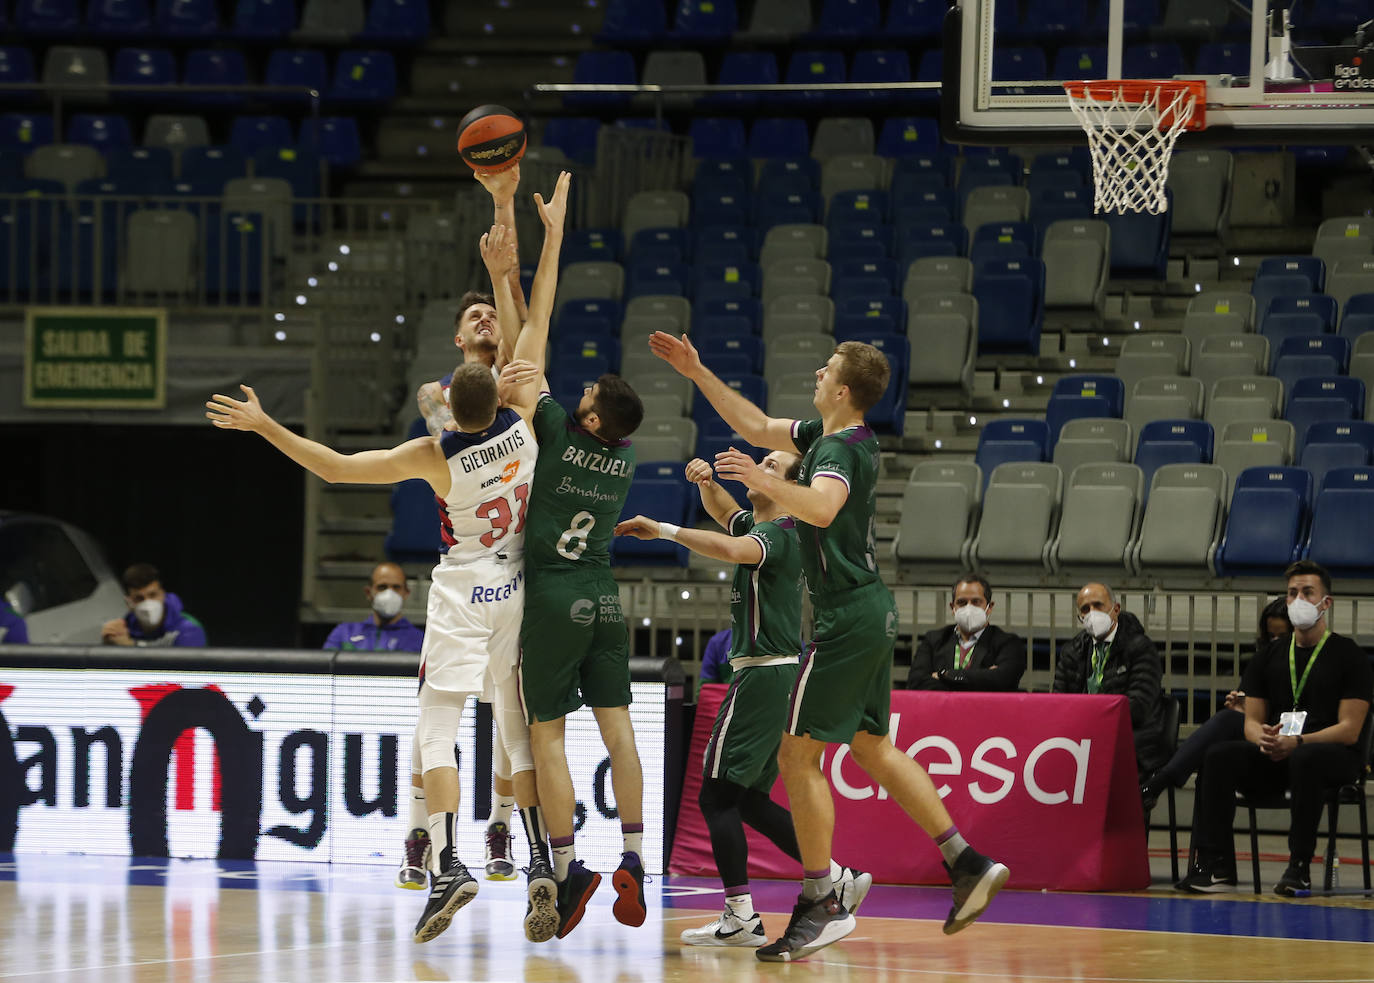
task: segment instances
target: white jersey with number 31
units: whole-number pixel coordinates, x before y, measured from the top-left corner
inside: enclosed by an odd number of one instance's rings
[[[441,534],[447,558],[463,561],[487,557],[515,561],[523,558],[526,515],[537,452],[536,440],[523,419],[514,411],[503,407],[490,428],[479,433],[444,432],[439,439],[450,471],[451,485],[447,499],[440,499]]]

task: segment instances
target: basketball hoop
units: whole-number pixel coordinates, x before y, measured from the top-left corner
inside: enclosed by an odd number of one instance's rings
[[[1205,129],[1206,82],[1201,80],[1096,80],[1063,82],[1072,109],[1087,134],[1093,164],[1096,212],[1145,211],[1157,215],[1167,210],[1166,185],[1169,163],[1177,138],[1184,129],[1197,130]]]

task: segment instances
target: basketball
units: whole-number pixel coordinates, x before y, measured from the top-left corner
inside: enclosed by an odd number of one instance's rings
[[[472,109],[459,123],[457,148],[462,159],[475,171],[486,174],[499,173],[516,164],[524,154],[526,147],[526,135],[523,123],[510,109],[499,105],[489,104]]]

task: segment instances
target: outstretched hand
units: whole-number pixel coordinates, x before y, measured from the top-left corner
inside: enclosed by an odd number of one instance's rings
[[[540,218],[547,229],[562,230],[566,214],[571,176],[570,172],[561,171],[557,180],[553,195],[547,203],[537,191],[533,196]]]
[[[729,449],[716,455],[715,465],[717,473],[720,477],[739,481],[749,488],[758,488],[766,474],[749,455],[731,446]]]
[[[474,171],[475,178],[491,195],[495,205],[502,206],[512,202],[520,181],[520,165],[517,163],[507,169],[497,172],[486,172],[479,170]]]
[[[619,522],[614,529],[614,536],[628,536],[643,540],[653,540],[659,538],[660,527],[658,521],[638,514],[632,518]]]
[[[540,367],[533,362],[523,359],[516,359],[507,363],[501,371],[498,381],[498,397],[501,405],[510,405],[518,390],[531,383],[538,381],[542,374]]]
[[[512,270],[518,268],[518,255],[515,235],[504,224],[494,224],[487,233],[483,234],[480,241],[480,252],[484,263],[493,280],[507,277]]]
[[[713,482],[713,471],[711,465],[703,459],[695,458],[688,462],[685,468],[685,478],[690,482],[701,487],[710,486]]]
[[[665,361],[679,373],[690,378],[703,367],[699,354],[685,333],[679,338],[662,331],[656,331],[648,339],[650,350],[657,356]]]
[[[241,383],[240,388],[246,396],[246,400],[240,401],[224,395],[216,394],[205,404],[208,410],[206,416],[217,428],[259,432],[271,421],[271,417],[264,411],[252,387]]]

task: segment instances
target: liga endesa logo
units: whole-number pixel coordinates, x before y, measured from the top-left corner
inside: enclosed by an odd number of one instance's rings
[[[103,746],[105,809],[127,808],[131,855],[151,857],[168,857],[168,789],[173,756],[176,760],[173,809],[194,809],[195,767],[193,730],[207,730],[214,742],[211,808],[221,812],[220,859],[251,859],[256,855],[263,813],[264,734],[254,728],[218,685],[188,688],[174,682],[135,686],[126,691],[138,707],[139,719],[128,775],[123,774],[125,734],[113,724],[69,726],[70,758],[64,771],[53,726],[25,722],[11,730],[4,701],[24,694],[14,686],[0,684],[0,852],[13,852],[24,807],[40,804],[57,807],[59,775],[69,780],[74,809],[91,808],[92,746]],[[330,734],[302,728],[285,734],[276,748],[279,779],[275,792],[285,813],[302,818],[303,826],[279,824],[264,833],[311,850],[322,841],[327,822]],[[389,817],[397,815],[397,736],[379,734],[377,770],[376,794],[370,800],[363,795],[363,733],[344,733],[343,805],[356,818],[378,812]],[[254,721],[266,710],[266,704],[254,694],[244,706]],[[37,750],[20,760],[15,744],[34,745]],[[300,778],[309,788],[302,794]],[[128,800],[123,800],[127,778]]]

